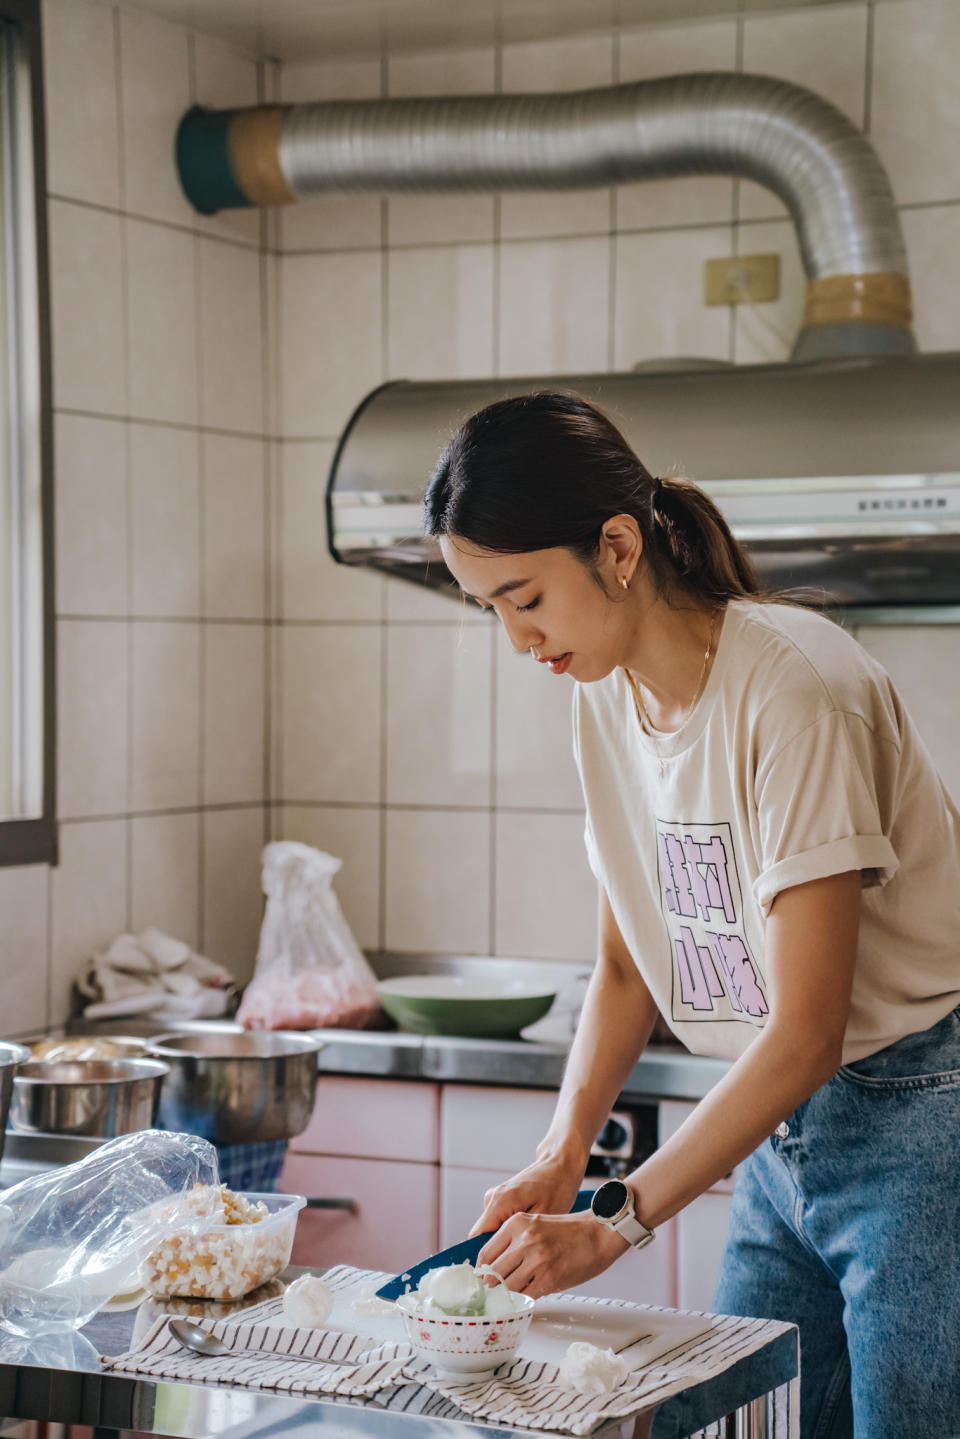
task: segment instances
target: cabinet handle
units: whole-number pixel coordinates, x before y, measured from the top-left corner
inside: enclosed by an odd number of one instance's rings
[[[358,1207],[356,1201],[352,1198],[318,1197],[308,1197],[306,1201],[306,1207],[312,1209],[341,1210],[356,1212]]]

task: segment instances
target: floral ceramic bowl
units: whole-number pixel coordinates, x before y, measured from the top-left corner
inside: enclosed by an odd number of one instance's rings
[[[515,1312],[504,1317],[484,1316],[425,1316],[417,1311],[419,1302],[416,1293],[402,1295],[396,1302],[401,1312],[407,1339],[420,1357],[431,1363],[442,1377],[459,1377],[489,1372],[511,1359],[529,1327],[534,1308],[534,1300],[524,1295],[514,1294]]]

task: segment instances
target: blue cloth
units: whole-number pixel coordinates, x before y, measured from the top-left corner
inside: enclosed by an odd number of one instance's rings
[[[939,1439],[960,1434],[960,1368],[955,1357],[960,1324],[960,1190],[957,1178],[957,1136],[960,1132],[960,1007],[937,1024],[843,1068],[787,1119],[787,1133],[765,1140],[740,1168],[733,1198],[730,1234],[714,1308],[719,1312],[785,1320],[800,1327],[801,1439],[881,1439]],[[669,1403],[658,1412],[652,1432],[659,1439],[687,1431]]]
[[[288,1146],[288,1140],[244,1143],[229,1145],[215,1145],[219,1162],[220,1181],[236,1192],[241,1191],[267,1193],[274,1192],[284,1163]]]

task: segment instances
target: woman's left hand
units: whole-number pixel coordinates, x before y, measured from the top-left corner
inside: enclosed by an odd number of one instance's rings
[[[546,1215],[518,1213],[505,1221],[480,1252],[476,1262],[494,1267],[511,1289],[536,1298],[576,1286],[604,1271],[630,1247],[627,1241],[588,1214]]]

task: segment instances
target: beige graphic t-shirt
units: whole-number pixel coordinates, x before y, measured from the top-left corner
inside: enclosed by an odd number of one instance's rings
[[[574,748],[587,805],[586,844],[592,869],[608,894],[619,928],[662,1013],[679,1039],[696,1053],[732,1059],[741,1055],[770,1010],[764,959],[764,922],[777,893],[790,886],[854,869],[862,870],[863,890],[859,947],[843,1058],[848,1063],[936,1022],[960,1002],[960,819],[888,675],[852,637],[823,616],[789,606],[737,601],[727,607],[714,662],[703,696],[679,732],[655,738],[642,732],[624,672],[574,688]]]

